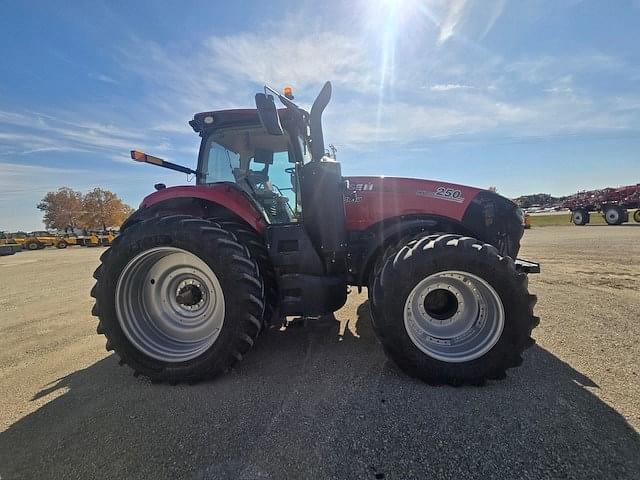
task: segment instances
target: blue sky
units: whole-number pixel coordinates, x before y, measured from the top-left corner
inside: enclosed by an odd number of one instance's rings
[[[194,112],[253,105],[253,96],[265,82],[277,87],[293,85],[298,102],[308,105],[326,79],[334,83],[334,98],[324,115],[327,141],[336,145],[344,174],[374,174],[433,178],[485,187],[495,184],[504,196],[543,192],[561,195],[581,189],[640,182],[640,1],[370,0],[366,1],[142,2],[87,2],[1,2],[0,11],[0,230],[35,229],[42,227],[35,205],[47,191],[63,185],[82,190],[101,185],[114,191],[134,207],[158,180],[171,184],[185,183],[184,176],[128,160],[128,151],[135,147],[179,163],[194,165],[199,139],[187,124]]]

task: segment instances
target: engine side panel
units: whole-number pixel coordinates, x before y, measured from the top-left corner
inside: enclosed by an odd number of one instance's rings
[[[362,231],[377,223],[390,218],[415,215],[435,215],[461,221],[468,207],[481,189],[444,182],[404,178],[374,177],[345,177],[349,180],[350,188],[354,193],[345,197],[346,223],[347,231]]]

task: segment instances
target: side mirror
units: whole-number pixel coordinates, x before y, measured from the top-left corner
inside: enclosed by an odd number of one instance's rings
[[[271,135],[283,135],[283,131],[275,104],[273,96],[262,93],[258,93],[255,97],[256,106],[261,123],[267,132]]]
[[[254,162],[267,165],[272,165],[273,163],[274,152],[269,150],[261,149],[256,149],[254,155]]]

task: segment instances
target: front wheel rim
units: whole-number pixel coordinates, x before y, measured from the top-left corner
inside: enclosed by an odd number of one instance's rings
[[[456,271],[444,271],[430,275],[419,282],[412,290],[406,300],[404,310],[404,323],[406,331],[414,345],[424,353],[433,358],[450,363],[466,362],[482,357],[497,343],[504,329],[505,319],[504,308],[500,297],[492,286],[485,280],[468,272]]]
[[[117,317],[122,331],[135,347],[143,353],[158,360],[174,363],[190,360],[199,356],[211,347],[219,336],[225,318],[225,301],[220,281],[211,268],[202,260],[188,251],[173,247],[156,247],[138,254],[124,268],[117,282],[115,300]]]

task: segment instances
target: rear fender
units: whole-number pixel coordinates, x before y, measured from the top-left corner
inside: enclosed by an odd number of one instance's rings
[[[237,218],[243,221],[259,233],[264,233],[266,226],[266,222],[263,216],[242,191],[236,187],[225,184],[216,184],[216,185],[197,187],[174,187],[161,190],[150,195],[144,199],[138,210],[125,221],[121,228],[122,231],[131,225],[145,219],[170,214],[186,214],[204,218],[218,217],[229,218]]]

